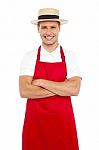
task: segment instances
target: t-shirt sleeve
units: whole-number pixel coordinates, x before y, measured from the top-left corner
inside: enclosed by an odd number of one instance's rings
[[[33,76],[34,74],[35,67],[36,61],[36,54],[32,51],[27,53],[23,56],[23,57],[20,67],[20,71],[19,76],[27,75],[28,76]]]
[[[78,76],[82,78],[82,74],[81,73],[79,64],[77,56],[74,52],[70,51],[67,51],[67,53],[65,53],[66,64],[67,68],[67,79],[72,78],[70,77]]]

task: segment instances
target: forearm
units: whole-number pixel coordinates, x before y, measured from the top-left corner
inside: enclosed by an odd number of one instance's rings
[[[33,83],[29,81],[28,83],[28,81],[24,81],[25,79],[25,77],[23,78],[20,77],[19,86],[20,96],[23,98],[28,98],[35,99],[47,97],[53,96],[56,95],[52,92],[48,90],[38,86],[34,85],[33,84]]]
[[[36,99],[48,97],[56,95],[50,91],[40,87],[32,85],[28,85],[24,90],[23,88],[23,93],[21,95],[22,98],[29,98]]]
[[[41,87],[42,87],[51,91],[52,92],[53,92],[58,95],[61,96],[69,96],[73,95],[72,90],[73,90],[71,86],[70,87],[70,83],[68,84],[66,80],[63,82],[56,82],[44,80],[45,81],[41,82]]]
[[[61,82],[56,82],[47,80],[43,80],[41,79],[36,82],[34,82],[36,86],[37,85],[38,85],[56,94],[56,95],[63,96],[71,96],[78,95],[80,87],[80,83],[79,85],[78,82],[74,80],[68,80],[66,79],[65,81]]]

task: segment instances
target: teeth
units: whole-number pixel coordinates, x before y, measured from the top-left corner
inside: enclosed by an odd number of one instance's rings
[[[45,37],[48,39],[52,39],[52,37]]]

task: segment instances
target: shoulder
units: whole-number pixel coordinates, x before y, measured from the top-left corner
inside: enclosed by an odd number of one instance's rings
[[[63,48],[64,53],[65,57],[66,64],[67,68],[67,78],[72,78],[70,77],[78,76],[82,77],[82,76],[79,65],[79,61],[76,53],[73,51]]]
[[[70,58],[77,57],[76,53],[73,51],[66,48],[63,48],[63,51],[66,58]]]
[[[35,49],[31,51],[25,53],[21,62],[20,69],[20,75],[28,75],[32,76],[34,73],[35,66],[37,55],[37,49]]]
[[[73,65],[71,66],[76,65],[78,64],[78,59],[77,54],[73,51],[69,50],[65,48],[63,48],[64,53],[65,57],[65,58],[67,65],[71,65],[69,66]]]
[[[37,56],[37,49],[33,49],[35,50],[32,50],[28,52],[25,53],[23,57],[24,61],[25,59],[28,60],[34,60]]]
[[[26,52],[23,56],[21,63],[23,65],[30,64],[36,61],[37,55],[37,49],[33,49],[35,50],[32,50],[28,52]]]

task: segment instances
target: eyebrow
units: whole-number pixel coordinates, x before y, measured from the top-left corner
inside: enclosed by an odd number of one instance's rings
[[[56,25],[52,25],[48,27],[52,28],[56,28]],[[46,28],[49,26],[44,25],[42,25],[41,28]]]

